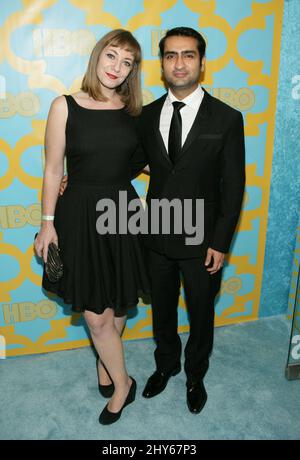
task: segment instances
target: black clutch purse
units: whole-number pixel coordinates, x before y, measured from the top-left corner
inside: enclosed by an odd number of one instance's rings
[[[45,271],[49,281],[53,283],[56,282],[62,277],[63,273],[63,264],[59,253],[60,251],[58,247],[53,243],[50,243],[48,247],[47,261],[45,264]],[[36,233],[35,237],[35,239],[37,235]]]

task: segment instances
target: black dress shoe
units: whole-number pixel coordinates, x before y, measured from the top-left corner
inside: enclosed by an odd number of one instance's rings
[[[108,385],[103,385],[99,383],[98,385],[99,391],[102,396],[106,398],[111,398],[114,392],[115,388],[114,389],[114,384],[112,383]],[[98,356],[96,361],[96,365],[98,378],[98,383],[99,381],[99,375],[98,368],[99,356]]]
[[[187,404],[189,409],[191,413],[197,414],[200,413],[204,406],[207,400],[207,395],[203,381],[201,381],[187,388]]]
[[[105,406],[99,417],[99,423],[104,425],[108,425],[116,422],[121,416],[122,412],[124,408],[135,400],[136,391],[136,387],[137,387],[135,379],[131,376],[132,383],[129,392],[125,401],[121,409],[116,413],[110,412],[107,407],[108,405]]]
[[[157,395],[163,391],[166,388],[169,378],[178,374],[181,370],[181,366],[179,365],[171,371],[167,373],[159,372],[160,371],[155,371],[153,375],[149,378],[142,394],[143,397],[147,398],[151,398]]]

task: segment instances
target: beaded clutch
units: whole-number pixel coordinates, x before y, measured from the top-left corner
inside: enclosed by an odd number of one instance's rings
[[[56,282],[62,277],[63,273],[63,264],[59,253],[60,251],[58,247],[54,243],[50,243],[48,247],[47,261],[45,264],[45,271],[49,281],[53,283]],[[36,233],[35,237],[35,239],[37,235]]]

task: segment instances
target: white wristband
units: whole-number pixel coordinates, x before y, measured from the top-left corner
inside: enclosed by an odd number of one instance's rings
[[[55,220],[54,219],[54,215],[42,215],[42,220],[51,221]]]

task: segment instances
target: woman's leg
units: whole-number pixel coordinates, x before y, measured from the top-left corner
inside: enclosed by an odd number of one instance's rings
[[[119,412],[125,401],[132,383],[132,382],[127,373],[125,366],[122,340],[121,339],[119,332],[116,328],[114,320],[114,313],[112,309],[108,308],[101,315],[85,310],[84,315],[85,319],[89,328],[94,345],[114,384],[115,390],[111,399],[108,404],[108,410],[111,412]]]
[[[111,385],[112,381],[105,368],[100,358],[100,356],[97,362],[98,370],[99,384],[106,386],[107,385]],[[116,328],[120,335],[121,337],[126,323],[127,316],[122,316],[124,317],[115,317],[114,319],[114,323]]]

